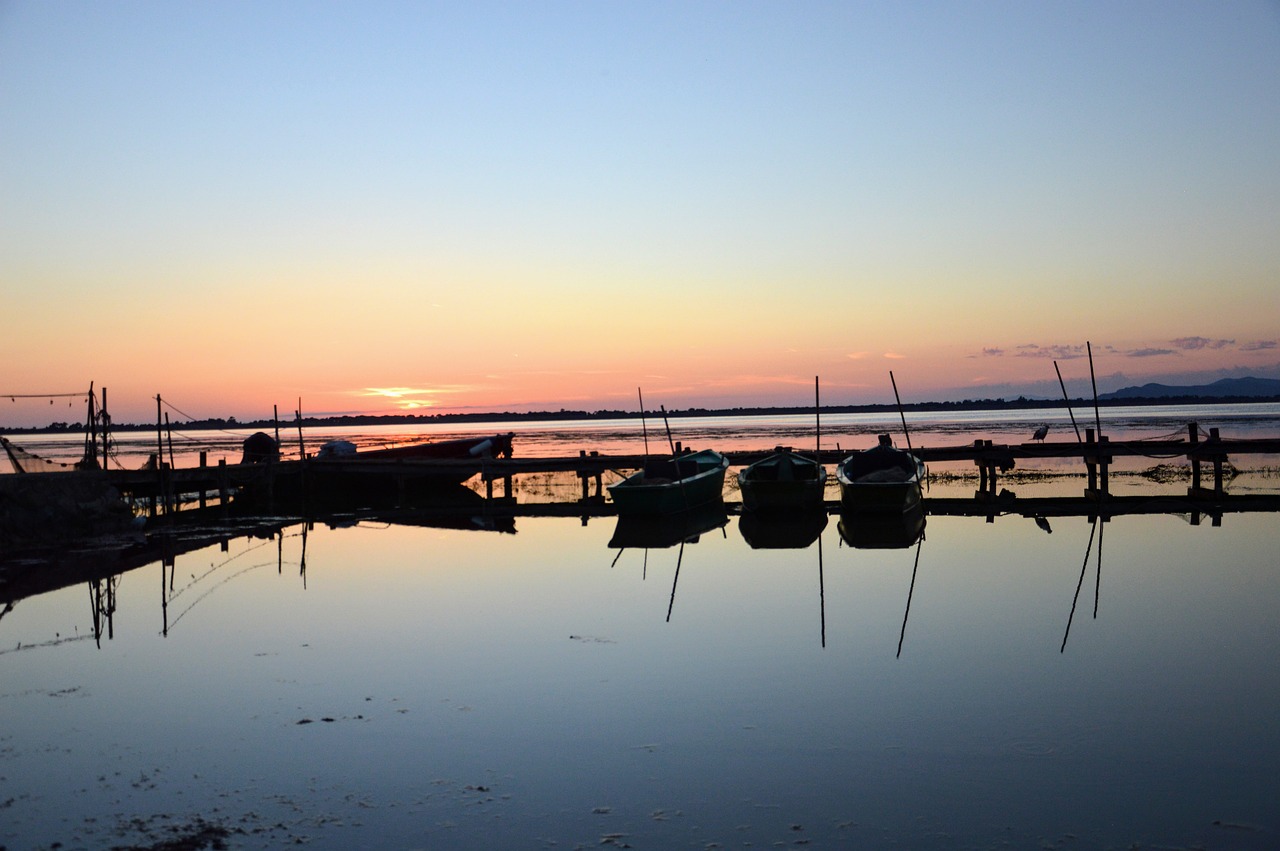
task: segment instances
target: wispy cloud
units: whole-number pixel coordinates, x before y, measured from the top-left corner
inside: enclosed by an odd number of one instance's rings
[[[846,356],[848,359],[859,360],[867,357],[869,353],[864,351],[848,353]]]
[[[893,352],[884,352],[884,358],[888,359],[899,360],[906,359],[905,355]]]
[[[1274,340],[1263,340],[1261,341],[1255,341],[1243,344],[1239,347],[1241,351],[1251,352],[1256,351],[1273,350],[1278,347],[1278,341]]]
[[[1221,349],[1235,345],[1235,339],[1211,339],[1199,336],[1177,338],[1171,341],[1172,345],[1182,350]]]
[[[996,347],[984,347],[982,350],[981,355],[985,357],[997,357],[1002,356],[1006,353],[1004,349]]]
[[[1063,360],[1067,360],[1086,357],[1086,347],[1081,345],[1059,344],[1044,346],[1037,344],[1023,344],[1018,346],[1015,356],[1019,357],[1040,358]]]
[[[1124,354],[1128,357],[1141,358],[1178,354],[1175,350],[1164,348],[1141,348],[1128,351]]]

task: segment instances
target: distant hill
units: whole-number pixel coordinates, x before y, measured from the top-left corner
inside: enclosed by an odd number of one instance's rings
[[[1251,377],[1222,379],[1206,385],[1178,386],[1150,383],[1139,386],[1128,387],[1112,392],[1099,395],[1099,399],[1124,399],[1186,397],[1211,397],[1220,398],[1243,397],[1280,397],[1280,380]]]

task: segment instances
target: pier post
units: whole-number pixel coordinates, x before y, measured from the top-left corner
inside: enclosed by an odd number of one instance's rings
[[[1099,487],[1101,495],[1105,496],[1109,495],[1109,483],[1108,474],[1109,464],[1112,459],[1104,454],[1101,454],[1099,458]],[[1105,453],[1105,447],[1109,442],[1109,437],[1104,435],[1099,437],[1099,447],[1100,453]]]
[[[1095,429],[1086,428],[1085,433],[1086,452],[1084,459],[1087,470],[1087,480],[1086,495],[1092,496],[1096,494],[1098,488],[1097,469],[1095,461]]]
[[[1201,463],[1196,451],[1199,440],[1199,430],[1198,423],[1193,422],[1188,425],[1189,442],[1193,450],[1188,453],[1191,463],[1191,485],[1188,496],[1196,496],[1201,488]]]
[[[975,439],[974,443],[975,455],[974,459],[979,471],[979,487],[976,496],[980,499],[985,497],[988,489],[988,468],[984,461],[980,451],[984,445],[983,439]]]
[[[1214,476],[1214,493],[1216,497],[1222,497],[1224,492],[1223,485],[1223,462],[1225,458],[1224,454],[1216,451],[1213,456]],[[1209,443],[1218,443],[1220,440],[1218,428],[1210,428]]]
[[[199,507],[202,509],[206,508],[206,499],[205,476],[207,469],[207,450],[201,450],[199,454],[199,467],[201,471],[201,478],[199,488]]]
[[[220,458],[218,464],[218,471],[217,478],[219,497],[221,506],[226,507],[229,493],[229,486],[226,462],[225,458]]]

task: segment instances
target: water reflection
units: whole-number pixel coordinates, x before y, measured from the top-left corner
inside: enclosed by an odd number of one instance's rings
[[[726,526],[728,522],[728,515],[724,503],[716,502],[687,511],[666,515],[638,515],[626,514],[618,515],[614,531],[608,545],[612,548],[629,549],[660,549],[686,543],[696,543],[702,534]]]
[[[752,549],[804,549],[814,544],[828,524],[829,518],[825,510],[812,511],[780,512],[744,512],[739,519],[739,530],[743,538]]]
[[[928,534],[905,523],[907,547],[855,546],[821,514],[798,525],[823,524],[807,547],[758,547],[752,519],[729,512],[646,535],[601,512],[588,517],[515,515],[520,536],[433,525],[433,513],[346,512],[326,518],[279,517],[175,528],[149,562],[22,598],[0,617],[0,709],[6,724],[0,763],[10,804],[0,834],[7,847],[103,847],[116,843],[159,848],[159,840],[112,832],[158,813],[215,812],[251,832],[237,837],[245,847],[501,847],[598,845],[616,833],[638,848],[809,842],[814,847],[1033,847],[1072,834],[1081,846],[1268,847],[1274,844],[1279,686],[1267,670],[1279,648],[1273,616],[1280,597],[1270,560],[1280,527],[1275,513],[1227,517],[1224,530],[1143,514],[1103,521],[1054,513],[928,517]],[[661,555],[660,582],[605,568],[613,543]],[[42,639],[70,633],[68,612],[107,641],[50,647]],[[1102,533],[1107,530],[1108,606],[1099,605]],[[124,555],[105,555],[94,570],[122,567]],[[1036,515],[1053,520],[1052,536],[1037,528]],[[1214,822],[1259,827],[1226,832]]]
[[[838,527],[842,540],[856,549],[904,549],[914,544],[923,536],[926,522],[923,509],[918,505],[907,511],[899,513],[875,513],[849,512],[841,514]]]
[[[1064,653],[1087,570],[1090,556],[1096,534],[1098,542],[1096,576],[1094,595],[1093,618],[1097,619],[1100,599],[1103,541],[1103,531],[1106,525],[1098,518],[1094,518],[1091,524],[1090,534],[1080,574],[1059,653]]]

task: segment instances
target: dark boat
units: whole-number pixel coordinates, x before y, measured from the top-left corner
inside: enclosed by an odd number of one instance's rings
[[[905,512],[921,503],[921,486],[925,472],[924,464],[916,456],[893,446],[889,434],[881,434],[877,446],[854,454],[841,461],[837,468],[837,477],[840,486],[842,510],[882,513]]]
[[[332,441],[321,446],[316,459],[357,458],[361,460],[466,460],[474,458],[499,457],[511,458],[514,433],[487,436],[421,443],[395,447],[359,450],[352,444],[346,441]]]
[[[793,511],[818,508],[823,505],[827,478],[826,468],[815,460],[800,454],[787,447],[776,447],[774,453],[746,467],[738,473],[738,479],[744,508],[749,511]]]
[[[704,450],[646,462],[641,470],[610,486],[608,490],[620,514],[638,514],[661,515],[685,511],[722,500],[724,479],[729,462],[724,456],[713,450]]]

